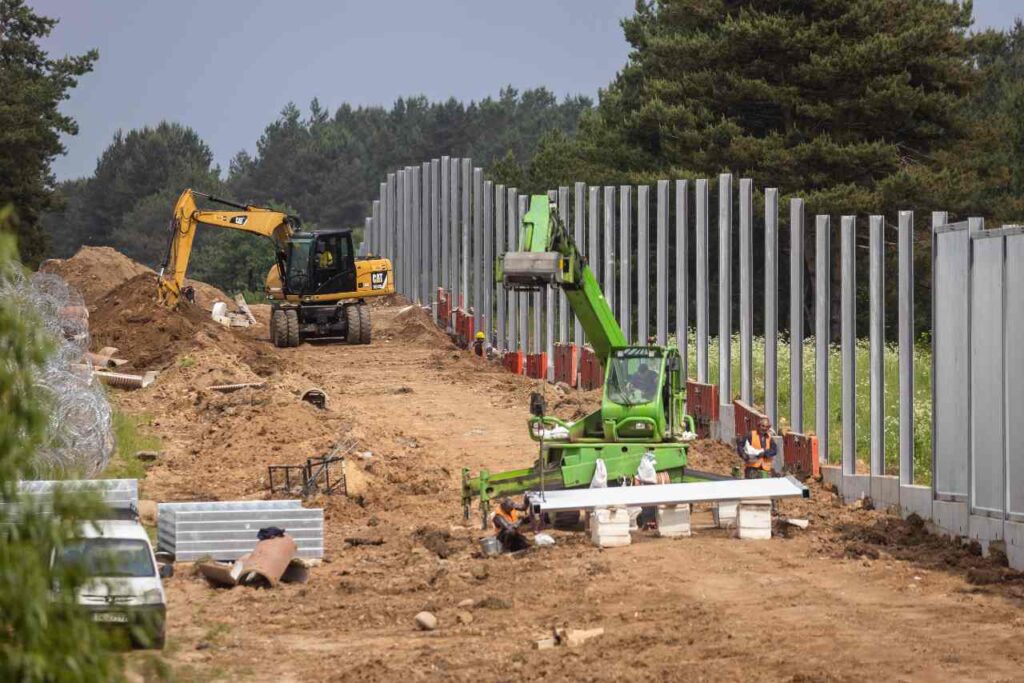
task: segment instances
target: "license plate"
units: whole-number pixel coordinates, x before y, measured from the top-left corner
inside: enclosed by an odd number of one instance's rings
[[[93,619],[95,622],[106,623],[128,623],[128,615],[124,613],[106,612],[99,612],[93,614]]]

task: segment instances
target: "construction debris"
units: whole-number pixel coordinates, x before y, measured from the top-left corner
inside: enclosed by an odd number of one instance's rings
[[[736,525],[738,537],[742,539],[750,539],[765,540],[771,538],[772,526],[772,504],[770,499],[761,499],[759,500],[748,500],[740,501],[739,505]]]
[[[257,321],[246,301],[241,293],[235,293],[234,300],[239,310],[245,315],[251,325],[256,325]]]
[[[535,641],[534,645],[536,649],[541,650],[552,649],[558,646],[578,647],[588,640],[600,636],[604,634],[604,628],[586,629],[570,629],[563,627],[557,627],[553,629],[552,636],[539,639]]]
[[[326,409],[327,403],[327,394],[319,388],[312,388],[305,391],[301,396],[301,400],[310,404],[317,408],[322,410]]]
[[[215,301],[211,310],[211,318],[215,321],[226,327],[248,328],[256,323],[256,319],[247,305],[239,311],[229,311],[227,303],[220,301]],[[236,305],[241,295],[237,295],[235,301]],[[244,298],[242,302],[244,305]]]
[[[114,358],[112,353],[106,353],[100,352],[86,352],[85,356],[94,367],[101,368],[115,368],[128,363],[125,359]],[[111,350],[112,347],[105,347]],[[115,348],[112,352],[116,352]]]
[[[155,461],[160,457],[160,453],[156,451],[141,450],[136,452],[136,458],[141,461],[147,462],[151,462]]]
[[[429,631],[435,630],[437,628],[438,622],[437,618],[431,613],[426,611],[422,611],[417,614],[414,619],[417,626],[420,630]]]
[[[124,389],[136,389],[145,388],[151,385],[155,380],[158,374],[155,370],[147,372],[142,375],[136,375],[94,370],[92,375],[108,386]]]
[[[243,383],[239,383],[218,385],[210,386],[208,389],[222,393],[230,393],[247,388],[264,388],[267,384],[264,382],[247,382]]]
[[[295,541],[289,535],[281,535],[259,541],[252,552],[243,556],[233,563],[211,561],[198,563],[197,569],[211,584],[229,588],[239,585],[264,588],[274,588],[279,582],[288,583],[306,583],[309,577],[308,567],[302,559],[295,557],[297,549]]]

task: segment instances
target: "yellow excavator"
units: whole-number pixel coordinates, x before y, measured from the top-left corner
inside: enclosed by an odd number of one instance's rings
[[[184,283],[196,229],[199,225],[243,231],[270,238],[274,243],[276,262],[266,277],[265,291],[272,304],[270,336],[276,347],[296,347],[306,338],[344,338],[349,344],[369,344],[371,340],[370,311],[364,299],[395,293],[391,260],[384,258],[356,258],[350,229],[321,229],[304,232],[297,217],[262,207],[240,204],[188,189],[178,198],[170,224],[167,255],[158,277],[158,298],[165,305],[175,307],[182,298],[190,299],[194,295]],[[231,211],[198,210],[195,197],[231,207]]]

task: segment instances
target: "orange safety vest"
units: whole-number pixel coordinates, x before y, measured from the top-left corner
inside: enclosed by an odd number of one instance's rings
[[[495,512],[495,516],[500,516],[504,518],[508,521],[513,524],[517,522],[519,517],[519,510],[513,509],[507,513],[499,506]]]
[[[765,456],[761,456],[745,464],[747,469],[757,469],[767,471],[772,471],[772,465],[771,458]],[[756,429],[751,432],[749,440],[752,447],[759,450],[771,448],[771,436],[768,434],[763,445],[762,444],[759,431]]]

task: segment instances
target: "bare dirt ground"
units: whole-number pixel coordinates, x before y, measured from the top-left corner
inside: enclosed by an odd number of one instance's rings
[[[1024,578],[964,547],[934,538],[915,525],[873,510],[845,506],[815,483],[811,501],[782,502],[780,513],[810,519],[807,532],[789,528],[769,541],[741,541],[710,525],[707,511],[696,512],[694,537],[672,541],[640,533],[629,547],[601,551],[579,533],[555,532],[557,546],[489,560],[478,557],[479,519],[463,520],[459,503],[460,469],[526,467],[536,455],[526,431],[528,394],[539,386],[455,349],[421,311],[393,303],[374,306],[374,342],[369,346],[306,344],[297,349],[276,349],[268,342],[266,325],[246,331],[225,330],[195,315],[174,339],[152,332],[143,307],[95,315],[99,338],[119,328],[124,339],[147,338],[144,351],[163,371],[152,388],[113,394],[121,410],[151,417],[151,429],[163,441],[163,455],[141,484],[145,497],[160,500],[267,498],[266,465],[302,462],[344,437],[355,437],[371,457],[350,459],[350,497],[321,497],[306,504],[325,507],[326,558],[308,583],[269,590],[211,588],[184,563],[167,583],[169,628],[165,660],[182,680],[471,680],[920,681],[1024,679]],[[533,649],[533,642],[557,626],[606,629],[604,634],[577,648]],[[699,442],[691,454],[694,468],[727,472],[732,463],[719,446]],[[598,395],[562,394],[545,385],[550,404],[569,417],[599,401]],[[222,395],[207,389],[215,383],[266,380],[266,387]],[[314,385],[327,392],[330,406],[323,412],[299,401],[300,392]],[[436,632],[417,631],[412,617],[428,609],[440,619]],[[351,546],[347,538],[381,539],[384,544]],[[141,298],[152,281],[135,281]],[[151,314],[169,329],[179,323]]]

